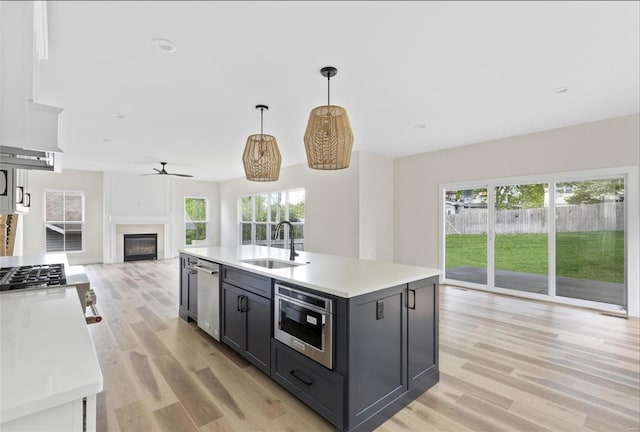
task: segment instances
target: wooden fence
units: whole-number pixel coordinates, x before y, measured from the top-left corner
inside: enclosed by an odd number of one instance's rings
[[[572,206],[561,206],[556,208],[556,232],[612,231],[624,230],[624,203],[613,203],[587,204]],[[548,233],[547,209],[542,208],[534,209],[504,210],[496,210],[495,228],[497,233]],[[462,213],[446,215],[446,234],[473,234],[486,233],[488,209],[465,209]]]

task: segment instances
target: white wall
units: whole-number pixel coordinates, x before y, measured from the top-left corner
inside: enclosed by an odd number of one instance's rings
[[[185,247],[184,220],[184,197],[189,196],[207,198],[210,206],[209,245],[219,245],[220,232],[218,219],[219,209],[219,183],[194,180],[168,176],[142,176],[134,174],[116,173],[104,173],[104,228],[103,232],[104,252],[104,262],[115,262],[117,257],[115,230],[116,225],[140,224],[145,225],[163,224],[165,228],[164,235],[164,250],[161,255],[167,258],[177,256],[178,250]]]
[[[185,247],[184,203],[185,197],[207,198],[209,207],[208,210],[209,222],[206,246],[220,246],[220,200],[219,193],[220,187],[218,182],[208,182],[177,178],[173,180],[173,190],[172,213],[171,222],[173,227],[172,234],[173,254],[177,256],[177,250]]]
[[[314,252],[387,261],[393,261],[393,159],[357,151],[352,154],[350,167],[344,170],[326,171],[308,169],[307,163],[282,168],[278,182],[250,182],[243,178],[222,182],[220,187],[221,233],[221,245],[225,247],[237,247],[239,240],[238,215],[238,197],[245,195],[301,188],[305,188],[305,250]]]
[[[393,159],[365,152],[358,152],[359,162],[359,258],[388,262],[393,262],[394,205],[393,192]]]
[[[105,207],[108,215],[114,218],[129,218],[133,220],[139,218],[144,220],[150,218],[163,218],[171,212],[171,203],[170,196],[171,178],[167,176],[142,176],[134,174],[114,173],[105,173]]]
[[[306,164],[299,164],[281,169],[280,178],[277,182],[250,182],[243,178],[227,181],[220,183],[221,246],[235,248],[239,243],[238,212],[238,198],[243,195],[301,188],[305,188],[305,250],[322,253],[357,257],[359,252],[358,233],[358,157],[352,157],[350,168],[336,171],[321,171],[309,169]]]
[[[219,197],[219,183],[169,177],[141,176],[133,174],[107,173],[63,169],[60,173],[35,170],[29,172],[29,186],[32,196],[31,210],[29,214],[20,216],[20,224],[23,228],[21,255],[44,254],[44,190],[51,189],[82,191],[85,195],[85,214],[84,253],[68,253],[69,263],[74,264],[113,262],[115,254],[112,244],[115,225],[122,223],[149,224],[161,223],[169,226],[165,233],[167,246],[164,257],[176,257],[179,249],[184,248],[184,196],[193,196],[207,198],[209,202],[210,221],[209,228],[209,244],[215,246],[220,244]]]
[[[396,159],[394,163],[394,191],[395,207],[394,254],[396,262],[439,267],[439,229],[438,192],[440,184],[485,179],[629,166],[638,166],[640,162],[640,118],[637,114],[623,117],[514,137]],[[635,279],[630,279],[630,314],[638,315],[640,308],[638,280],[638,262],[639,250],[638,227],[640,223],[637,219],[628,221],[630,240],[628,244],[630,275],[635,274]],[[637,184],[633,196],[627,196],[628,203],[635,206],[640,199]]]
[[[84,191],[85,203],[84,252],[68,253],[68,259],[71,264],[101,263],[103,250],[102,237],[103,215],[102,211],[103,193],[103,174],[99,172],[68,170],[57,172],[33,170],[29,172],[29,185],[31,193],[31,206],[30,213],[21,217],[20,221],[23,225],[23,255],[45,254],[44,201],[44,191],[48,189],[55,190]]]
[[[160,225],[164,228],[162,249],[157,255],[170,258],[172,246],[171,205],[171,179],[165,176],[142,176],[134,174],[118,173],[105,173],[103,186],[104,190],[104,226],[102,231],[103,237],[103,262],[108,263],[118,262],[123,254],[119,249],[119,244],[117,230],[118,225]]]

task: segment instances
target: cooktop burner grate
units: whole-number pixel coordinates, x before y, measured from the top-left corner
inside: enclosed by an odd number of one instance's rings
[[[64,268],[64,264],[48,264],[44,265],[33,265],[25,266],[0,268],[0,291],[44,287],[42,288],[60,286],[66,284],[66,280]]]

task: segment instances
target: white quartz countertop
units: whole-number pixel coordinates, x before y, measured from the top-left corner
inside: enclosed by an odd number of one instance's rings
[[[273,278],[341,297],[349,298],[398,285],[434,276],[438,276],[442,273],[438,269],[382,262],[300,251],[294,262],[304,265],[287,268],[271,269],[242,262],[249,259],[268,258],[289,262],[289,250],[259,246],[241,246],[237,249],[217,247],[200,247],[186,248],[180,251],[196,257],[242,269]]]
[[[75,287],[6,293],[0,296],[0,422],[4,423],[30,414],[101,392],[103,385],[103,379],[96,354]]]
[[[52,253],[48,254],[31,255],[17,256],[4,256],[0,257],[0,267],[12,267],[30,265],[35,265],[56,264],[61,263],[68,265],[67,257],[65,253]]]

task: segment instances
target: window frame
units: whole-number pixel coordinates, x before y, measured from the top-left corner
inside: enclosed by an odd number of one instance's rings
[[[80,190],[56,189],[45,189],[43,192],[43,215],[44,249],[44,254],[55,253],[61,253],[78,254],[85,253],[85,243],[86,205],[85,192]],[[51,221],[47,219],[47,194],[53,192],[63,193],[63,215],[66,215],[65,207],[66,203],[65,198],[66,194],[78,194],[82,197],[81,214],[81,221]],[[52,225],[55,224],[78,224],[82,227],[80,228],[81,242],[81,246],[80,250],[66,250],[66,232],[62,233],[64,237],[64,245],[63,250],[57,251],[51,251],[47,250],[47,231],[48,225]]]
[[[640,277],[639,269],[634,263],[638,262],[640,245],[638,241],[640,228],[637,223],[640,218],[640,208],[638,184],[638,168],[634,166],[617,167],[588,170],[561,172],[513,177],[485,179],[481,180],[445,183],[439,184],[439,267],[444,275],[446,270],[445,229],[445,195],[447,190],[454,189],[487,187],[491,191],[496,184],[514,184],[544,182],[554,191],[557,183],[621,178],[625,179],[625,211],[624,222],[625,236],[624,240],[625,266],[625,306],[620,306],[573,298],[557,296],[555,292],[555,265],[556,261],[555,240],[555,213],[555,192],[549,195],[554,202],[549,205],[549,252],[548,256],[550,261],[549,270],[550,285],[548,294],[529,293],[496,287],[492,284],[477,284],[450,280],[443,276],[443,283],[526,298],[530,298],[575,306],[629,313],[635,310],[640,292],[637,288]],[[488,247],[488,260],[493,258],[493,247]],[[493,263],[488,261],[487,265],[492,267]],[[488,273],[489,281],[493,276]],[[488,231],[488,237],[493,234]],[[489,202],[493,201],[492,195]]]
[[[210,227],[210,219],[209,202],[208,198],[199,196],[192,196],[184,196],[183,203],[183,224],[184,232],[183,241],[185,247],[192,247],[203,246],[201,245],[187,244],[187,223],[205,223],[205,244],[209,241]],[[186,209],[186,205],[187,199],[198,200],[204,200],[205,206],[205,220],[187,220],[188,215]]]
[[[257,245],[257,237],[256,235],[258,226],[265,226],[265,247],[287,248],[287,240],[289,237],[289,228],[286,224],[280,234],[280,239],[284,239],[282,247],[273,244],[273,238],[272,227],[282,221],[289,221],[290,217],[290,198],[292,194],[303,192],[306,203],[306,190],[302,188],[289,189],[241,195],[238,199],[238,241],[240,246],[247,245]],[[271,197],[276,194],[284,194],[284,200],[283,206],[284,212],[279,221],[275,221],[271,220],[272,210],[272,204]],[[266,207],[267,221],[256,221],[256,196],[266,196]],[[251,220],[244,220],[243,202],[246,197],[251,198]],[[250,224],[251,228],[250,233],[250,243],[243,243],[243,225]],[[294,227],[299,226],[303,228],[304,233],[304,217],[302,222],[297,221],[291,223]],[[295,246],[300,250],[304,250],[304,237],[296,240],[302,240],[301,244]]]

